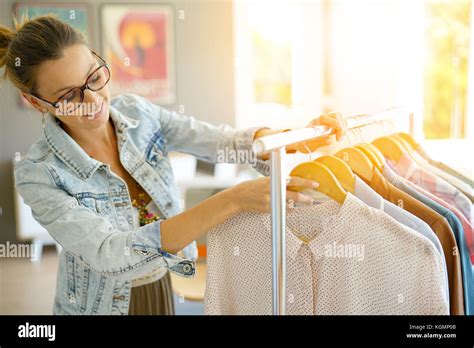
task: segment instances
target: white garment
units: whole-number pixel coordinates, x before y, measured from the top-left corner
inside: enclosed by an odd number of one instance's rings
[[[386,200],[362,180],[355,175],[354,195],[367,205],[385,212],[400,223],[418,232],[432,242],[436,249],[440,253],[445,279],[445,294],[447,303],[449,304],[449,285],[445,255],[440,242],[438,238],[428,224],[416,216],[396,205]]]
[[[287,314],[347,315],[356,314],[449,314],[444,291],[444,278],[441,256],[432,243],[417,232],[399,223],[382,211],[370,207],[349,193],[342,206],[332,200],[316,205],[290,209],[287,213]],[[270,315],[272,311],[271,215],[246,212],[235,215],[208,233],[207,278],[205,297],[205,314],[259,314]]]
[[[133,278],[131,286],[134,287],[140,286],[154,282],[160,279],[166,275],[167,271],[166,267],[160,267],[145,275],[134,279]],[[152,199],[146,206],[149,212],[156,214],[160,217],[164,216],[163,215]],[[132,207],[134,215],[133,219],[135,228],[139,228],[139,211],[137,207]]]

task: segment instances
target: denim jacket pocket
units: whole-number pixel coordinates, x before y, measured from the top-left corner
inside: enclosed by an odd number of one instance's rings
[[[156,165],[160,160],[168,155],[166,144],[166,140],[163,133],[160,128],[153,136],[150,140],[145,151],[145,157],[148,162],[153,165]]]
[[[86,207],[90,209],[94,212],[101,216],[105,216],[110,211],[111,207],[109,200],[108,194],[99,194],[84,192],[85,193],[76,194],[75,196],[79,204]]]
[[[66,257],[67,285],[66,289],[67,293],[67,299],[69,302],[70,306],[75,308],[78,313],[85,313],[87,306],[87,300],[89,285],[90,269],[84,264],[80,262],[71,254],[67,253]]]
[[[166,140],[160,129],[155,134],[151,139],[146,148],[144,156],[147,163],[167,182],[173,179],[172,169],[171,165],[169,161],[168,154],[166,147]]]

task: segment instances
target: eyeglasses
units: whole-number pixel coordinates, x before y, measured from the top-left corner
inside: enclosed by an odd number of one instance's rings
[[[91,72],[87,78],[85,84],[80,87],[73,88],[62,95],[54,102],[51,102],[32,93],[29,94],[55,108],[57,115],[70,115],[83,106],[84,96],[85,89],[88,89],[95,92],[100,90],[106,86],[110,79],[110,71],[108,66],[104,59],[99,56],[98,54],[91,50],[94,56],[100,59],[101,62],[99,66]]]

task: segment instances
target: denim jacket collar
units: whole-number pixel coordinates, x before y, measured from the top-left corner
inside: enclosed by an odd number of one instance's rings
[[[45,117],[45,125],[43,131],[46,141],[53,152],[69,167],[83,179],[89,179],[92,175],[103,163],[89,156],[61,126],[58,119],[49,112]],[[116,109],[110,106],[110,116],[115,126],[117,136],[117,140],[120,148],[126,138],[125,133],[127,129],[137,127],[140,121],[126,116]]]

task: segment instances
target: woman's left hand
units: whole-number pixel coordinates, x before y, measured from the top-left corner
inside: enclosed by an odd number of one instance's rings
[[[321,116],[313,119],[306,127],[310,127],[324,125],[331,127],[334,131],[330,135],[306,141],[303,143],[299,143],[287,146],[285,151],[288,153],[294,153],[297,151],[304,153],[314,152],[317,148],[335,143],[340,140],[345,133],[346,129],[345,119],[339,113],[329,113],[331,114]],[[263,128],[256,133],[255,139],[260,137],[283,132],[291,130],[292,129],[278,130],[272,130],[268,128]],[[264,154],[260,157],[264,160],[268,160],[269,156],[268,154]]]
[[[340,113],[329,113],[331,114],[321,116],[312,120],[307,127],[318,126],[324,125],[329,127],[333,129],[333,132],[329,135],[311,140],[306,141],[303,143],[299,143],[289,146],[289,151],[298,151],[304,153],[308,153],[316,151],[320,147],[330,145],[335,143],[341,139],[344,135],[346,130],[346,126],[344,118],[342,117]]]

